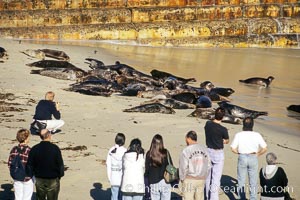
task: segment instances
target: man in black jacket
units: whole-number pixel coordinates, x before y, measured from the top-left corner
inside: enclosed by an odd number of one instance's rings
[[[47,129],[43,129],[40,134],[42,140],[38,145],[33,146],[29,154],[28,161],[26,167],[26,172],[30,177],[35,176],[36,180],[36,194],[38,200],[58,200],[58,196],[60,188],[60,179],[64,174],[64,165],[62,157],[61,152],[58,146],[50,142],[51,140],[51,133]]]
[[[55,133],[58,129],[64,125],[64,121],[62,120],[61,119],[61,115],[60,111],[59,104],[58,102],[54,102],[54,98],[55,96],[54,92],[50,91],[45,94],[45,98],[44,100],[40,100],[36,107],[35,114],[33,118],[33,119],[43,123],[46,123],[46,129],[47,129],[53,133]],[[52,115],[54,118],[56,119],[52,119]]]

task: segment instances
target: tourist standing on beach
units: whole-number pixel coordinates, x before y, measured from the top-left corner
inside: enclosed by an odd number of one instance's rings
[[[111,186],[111,200],[120,200],[121,198],[120,187],[123,174],[122,164],[122,160],[124,153],[128,150],[123,146],[125,143],[125,135],[122,133],[118,133],[115,138],[115,145],[109,149],[106,161],[108,178],[110,182]]]
[[[170,154],[167,149],[164,148],[164,145],[162,136],[158,134],[157,134],[153,137],[150,148],[146,155],[145,168],[145,177],[148,178],[148,181],[150,185],[150,190],[151,200],[170,200],[171,198],[171,184],[166,182],[164,178],[164,174],[166,169],[166,167],[169,163],[168,162],[169,159],[171,165],[172,163],[173,165],[172,160]]]
[[[30,177],[35,176],[36,180],[36,194],[38,200],[58,200],[58,196],[60,189],[60,180],[64,175],[64,165],[62,156],[59,147],[51,142],[51,133],[47,129],[43,129],[40,134],[42,140],[38,145],[33,146],[29,154],[28,161],[26,167],[26,172]]]
[[[131,142],[126,153],[124,154],[123,159],[123,176],[121,185],[122,199],[125,200],[142,200],[144,196],[145,191],[144,180],[144,170],[145,166],[144,149],[142,148],[142,144],[140,140],[138,138],[134,138]]]
[[[252,117],[246,117],[243,121],[243,130],[235,135],[232,143],[231,148],[233,152],[239,155],[238,158],[237,174],[238,178],[238,193],[239,199],[244,200],[246,199],[246,189],[250,189],[250,200],[257,200],[257,188],[258,166],[258,159],[257,157],[263,154],[267,151],[267,145],[260,133],[253,131],[254,121]],[[246,187],[246,177],[248,173],[250,188]]]
[[[207,177],[209,171],[210,165],[210,159],[206,147],[197,143],[197,135],[195,131],[189,131],[186,135],[185,139],[188,146],[184,148],[180,156],[179,165],[179,173],[180,179],[183,185],[182,191],[184,200],[200,200],[204,199],[204,189],[205,181]]]
[[[261,193],[261,200],[284,200],[285,198],[285,189],[288,184],[288,179],[286,174],[283,168],[277,166],[277,156],[273,153],[267,153],[266,158],[267,166],[261,168],[259,176],[260,176],[260,185],[262,190]]]
[[[215,112],[215,119],[211,121],[211,120],[207,121],[205,127],[206,144],[211,161],[211,168],[206,180],[206,198],[212,200],[219,200],[219,191],[222,174],[224,163],[224,150],[223,152],[224,144],[229,144],[229,138],[228,131],[225,127],[221,125],[221,121],[225,114],[225,109],[218,107]]]
[[[19,154],[20,157],[25,170],[25,167],[27,163],[29,153],[31,149],[28,145],[29,141],[29,137],[30,133],[29,130],[25,129],[20,129],[17,133],[16,138],[19,143],[16,147],[15,145],[10,152],[10,155],[8,161],[8,166],[9,168],[13,167],[12,163],[15,157]],[[33,192],[34,187],[32,178],[28,176],[24,176],[24,180],[14,180],[14,185],[13,183],[14,188],[15,200],[31,200],[31,199]]]
[[[47,124],[46,129],[47,129],[53,133],[55,133],[58,129],[64,125],[64,121],[62,120],[61,119],[61,115],[60,111],[59,102],[54,102],[54,98],[55,96],[54,92],[50,91],[45,94],[45,98],[44,100],[40,100],[36,107],[35,114],[33,118],[33,119]],[[56,120],[52,120],[52,114],[55,119]]]

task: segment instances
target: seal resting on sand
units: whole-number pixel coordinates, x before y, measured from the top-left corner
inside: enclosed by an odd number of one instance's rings
[[[86,73],[80,70],[78,70],[70,68],[44,68],[46,69],[32,70],[31,70],[30,74],[40,74],[40,75],[54,78],[64,80],[70,80],[74,81],[81,78],[85,76]]]
[[[204,119],[213,120],[215,116],[215,109],[213,108],[196,108],[192,113],[187,116],[190,117],[197,117],[201,119]],[[222,122],[226,123],[235,124],[241,124],[242,122],[242,120],[240,118],[232,116],[233,115],[226,114],[225,115],[222,120]]]
[[[287,109],[288,111],[292,111],[300,113],[300,105],[291,105],[287,107]]]
[[[135,112],[152,113],[157,113],[170,114],[174,114],[175,112],[172,108],[165,106],[159,103],[150,103],[152,104],[147,104],[123,110],[123,112]]]
[[[154,69],[150,72],[153,78],[156,79],[160,79],[165,80],[170,77],[174,77],[175,78],[179,81],[185,84],[189,82],[196,82],[196,79],[194,78],[184,78],[176,76],[167,72],[165,72]]]
[[[188,92],[184,92],[182,93],[177,94],[173,95],[172,94],[172,98],[182,102],[193,104],[196,104],[197,100],[197,98],[195,94]]]
[[[244,83],[249,84],[259,85],[261,86],[268,87],[275,78],[272,76],[270,76],[266,78],[257,77],[249,78],[244,80],[240,80],[238,81]]]
[[[261,111],[257,111],[248,109],[238,106],[231,104],[230,104],[227,102],[221,101],[223,102],[219,102],[218,104],[221,108],[225,109],[226,114],[232,115],[232,116],[241,118],[242,119],[249,117],[256,118],[263,115],[268,115],[268,112]]]
[[[2,47],[0,47],[0,58],[3,59],[7,60],[8,58],[8,54],[6,50]]]
[[[143,105],[151,103],[159,103],[168,107],[175,109],[194,109],[197,107],[193,104],[190,104],[175,100],[176,99],[165,98],[163,99],[153,99],[149,101],[147,101],[141,104]]]
[[[27,50],[21,51],[20,52],[32,58],[35,58],[43,60],[45,59],[45,53],[43,51],[39,50],[25,49]]]
[[[44,52],[45,56],[48,57],[53,58],[59,60],[65,61],[69,61],[70,59],[70,58],[65,52],[57,50],[47,49],[38,49],[43,52]]]

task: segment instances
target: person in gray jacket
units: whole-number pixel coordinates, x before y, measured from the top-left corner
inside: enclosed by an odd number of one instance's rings
[[[204,199],[204,191],[205,181],[209,171],[210,167],[210,159],[206,147],[202,145],[197,143],[197,135],[195,131],[189,131],[185,138],[188,146],[183,150],[180,156],[179,165],[179,175],[182,185],[183,200],[200,200]]]

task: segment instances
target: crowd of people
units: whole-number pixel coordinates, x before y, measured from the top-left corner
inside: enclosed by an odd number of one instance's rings
[[[30,135],[30,131],[26,129],[20,129],[17,133],[16,138],[19,144],[13,147],[9,155],[8,166],[14,181],[15,200],[31,200],[35,183],[37,200],[57,200],[60,189],[60,180],[64,175],[64,164],[60,148],[51,142],[51,137],[58,129],[64,125],[64,121],[60,119],[59,105],[53,101],[54,97],[54,92],[47,92],[45,100],[41,100],[37,105],[34,120],[46,123],[46,127],[38,132],[42,141],[31,148],[28,146]],[[128,149],[124,147],[126,139],[124,133],[118,133],[115,137],[115,144],[109,149],[106,160],[107,174],[111,187],[111,200],[140,200],[144,199],[159,200],[170,200],[174,182],[170,182],[166,179],[167,167],[173,164],[171,153],[164,147],[163,137],[159,134],[154,135],[149,150],[145,151],[139,138],[131,139]],[[215,112],[215,119],[207,121],[204,128],[206,146],[198,143],[197,132],[189,131],[185,136],[185,141],[187,145],[182,151],[180,155],[178,169],[178,178],[179,184],[175,184],[180,190],[184,200],[200,200],[204,199],[213,200],[219,200],[219,193],[225,158],[224,153],[224,145],[229,144],[229,136],[227,128],[220,124],[225,114],[223,108],[217,108]],[[243,130],[235,135],[230,146],[233,153],[238,154],[237,173],[237,194],[239,199],[246,199],[246,191],[249,190],[250,200],[258,200],[258,176],[260,180],[260,200],[284,200],[287,194],[284,189],[288,184],[287,176],[283,168],[277,166],[277,156],[271,152],[266,155],[267,165],[258,172],[258,157],[267,152],[267,145],[260,133],[253,131],[254,121],[250,116],[243,120]],[[20,178],[12,175],[17,172],[15,165],[18,156],[20,158],[25,174]],[[249,184],[245,183],[248,174]],[[52,121],[52,114],[56,119]]]

